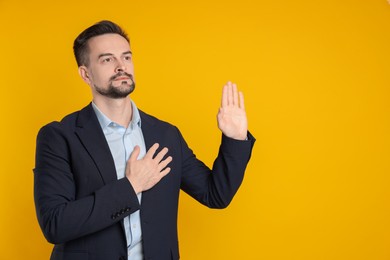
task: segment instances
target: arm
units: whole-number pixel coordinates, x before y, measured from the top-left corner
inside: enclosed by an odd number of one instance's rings
[[[49,242],[58,244],[97,232],[115,224],[140,208],[136,193],[147,189],[169,172],[169,168],[165,169],[172,158],[161,160],[167,151],[165,148],[154,157],[158,145],[154,145],[141,160],[137,160],[139,147],[135,149],[129,160],[126,169],[127,178],[123,178],[119,180],[114,179],[108,183],[103,183],[99,171],[90,156],[73,135],[67,135],[58,124],[52,124],[41,129],[38,135],[37,143],[34,191],[36,210],[39,223],[44,234]]]
[[[255,138],[248,132],[248,140],[244,141],[232,139],[222,135],[222,139],[218,155],[213,164],[212,170],[210,169],[194,156],[196,155],[190,150],[182,138],[182,155],[183,159],[182,180],[182,184],[181,188],[187,193],[201,203],[211,208],[224,208],[229,205],[241,184],[243,180],[246,167],[250,159],[253,146],[255,142]]]
[[[211,170],[198,160],[189,148],[181,136],[182,144],[183,170],[182,189],[203,204],[213,208],[223,208],[228,206],[242,182],[247,164],[251,156],[251,152],[255,141],[254,137],[247,131],[247,120],[245,111],[243,93],[238,93],[236,85],[229,82],[223,89],[221,107],[218,114],[218,125],[223,134],[218,156],[215,161]]]
[[[127,179],[115,180],[105,185],[100,178],[92,160],[87,157],[80,157],[79,153],[75,156],[73,152],[75,140],[71,140],[64,132],[59,125],[52,124],[41,129],[37,137],[36,166],[34,170],[34,193],[36,210],[39,223],[47,240],[52,243],[63,243],[98,231],[113,225],[125,217],[139,209],[139,204],[135,193]],[[75,158],[86,164],[82,168],[74,162]],[[87,178],[96,177],[92,181]]]

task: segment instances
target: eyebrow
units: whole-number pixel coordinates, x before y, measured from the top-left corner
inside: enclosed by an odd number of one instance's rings
[[[106,56],[113,56],[113,54],[111,53],[103,53],[99,55],[98,58],[99,59]],[[123,53],[122,54],[122,55],[131,54],[133,53],[131,51],[127,51]]]

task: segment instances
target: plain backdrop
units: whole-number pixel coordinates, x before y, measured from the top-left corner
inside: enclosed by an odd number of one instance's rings
[[[139,108],[179,127],[187,141],[198,157],[211,166],[218,150],[221,135],[216,122],[222,87],[229,80],[234,81],[244,93],[250,129],[257,140],[244,182],[229,208],[223,211],[206,209],[182,192],[179,213],[179,238],[181,258],[185,260],[213,259],[318,260],[390,260],[390,206],[389,202],[390,138],[390,4],[385,0],[297,0],[293,1],[251,0],[143,1],[139,0],[95,1],[22,1],[0,0],[0,211],[0,259],[48,259],[52,246],[44,239],[36,220],[33,197],[33,175],[36,134],[41,126],[87,105],[91,99],[89,87],[79,78],[72,50],[73,39],[83,30],[99,20],[108,19],[121,25],[129,34],[134,55],[136,88],[132,96]]]

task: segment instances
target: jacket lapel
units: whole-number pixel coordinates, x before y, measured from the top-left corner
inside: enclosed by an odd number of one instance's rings
[[[143,111],[139,110],[140,115],[141,119],[141,126],[144,139],[145,143],[146,151],[147,152],[154,143],[158,143],[158,138],[156,132],[153,127],[154,127],[155,122],[151,119],[149,115],[145,114]]]
[[[141,126],[145,144],[146,153],[154,143],[158,143],[161,141],[159,137],[158,132],[156,129],[155,121],[152,117],[140,110],[139,111],[141,119]],[[144,221],[148,221],[148,218],[153,214],[154,196],[153,187],[152,189],[142,192],[141,217]]]
[[[106,184],[117,179],[116,171],[114,162],[107,142],[103,132],[94,111],[93,110],[91,102],[89,105],[80,111],[76,123],[76,134],[79,138],[83,145],[94,161],[98,169],[103,180]]]

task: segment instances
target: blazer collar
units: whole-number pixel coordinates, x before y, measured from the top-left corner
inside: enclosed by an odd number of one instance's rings
[[[105,184],[117,179],[117,176],[114,162],[107,142],[96,115],[92,107],[92,103],[81,110],[76,121],[76,134],[94,161]],[[153,117],[145,113],[141,110],[139,110],[142,124],[141,128],[143,133],[145,143],[146,151],[155,143],[158,143],[160,139],[158,132],[155,128],[156,118]]]
[[[139,110],[139,112],[142,124],[142,127],[141,127],[144,138],[146,150],[147,152],[151,146],[155,143],[159,143],[158,131],[156,131],[155,126],[156,119],[153,117],[147,114],[141,110]]]
[[[76,134],[94,161],[99,171],[104,183],[108,183],[112,181],[117,179],[116,171],[114,161],[111,154],[109,147],[95,113],[92,107],[91,103],[79,112],[78,117],[76,121]]]

